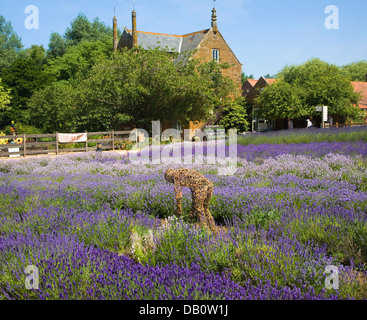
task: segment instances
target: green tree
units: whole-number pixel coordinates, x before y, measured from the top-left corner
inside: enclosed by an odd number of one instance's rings
[[[178,63],[174,60],[175,56],[157,48],[153,50],[129,50],[125,49],[119,52],[115,52],[112,59],[106,59],[93,67],[89,77],[80,84],[78,93],[79,101],[78,107],[79,119],[83,129],[94,130],[105,129],[106,126],[117,127],[122,124],[130,122],[141,128],[151,130],[151,120],[179,120],[185,125],[192,119],[197,120],[206,119],[214,108],[220,104],[223,97],[227,97],[230,90],[236,87],[225,77],[221,75],[218,64],[214,63],[200,64],[193,60],[188,60],[184,63]]]
[[[293,86],[279,79],[275,84],[266,87],[255,101],[255,107],[259,108],[258,115],[268,119],[284,119],[288,117],[293,119],[302,117],[308,115],[309,110],[304,107],[303,90],[297,86]]]
[[[4,17],[0,15],[0,75],[4,69],[9,67],[16,58],[18,53],[22,48],[21,40],[15,32],[12,27],[11,23],[6,21]]]
[[[3,112],[4,110],[8,110],[10,109],[9,105],[11,100],[10,93],[10,89],[4,89],[3,85],[2,87],[2,81],[0,77],[0,111]]]
[[[260,114],[272,118],[283,119],[288,117],[295,118],[303,116],[317,116],[316,106],[324,105],[329,107],[329,114],[341,116],[344,120],[348,117],[354,118],[359,114],[359,110],[357,106],[359,99],[359,95],[355,93],[351,84],[349,76],[342,72],[340,68],[317,59],[312,59],[301,65],[286,66],[278,75],[278,83],[266,87],[262,92],[255,104],[259,109]]]
[[[113,31],[111,27],[107,26],[96,17],[91,23],[88,19],[82,12],[71,22],[71,27],[66,30],[64,37],[66,41],[67,45],[73,46],[78,44],[84,41],[93,41],[100,40],[108,38],[110,40],[110,44],[112,47],[112,33]]]
[[[58,81],[60,82],[55,82],[43,89],[36,92],[31,98],[28,103],[27,117],[27,122],[31,125],[41,129],[46,133],[59,131],[72,132],[75,130],[77,120],[75,100],[76,91],[72,85],[65,81]]]
[[[367,60],[363,60],[361,61],[352,63],[341,67],[344,73],[345,73],[350,76],[351,81],[361,82],[365,82],[366,81],[367,69]]]
[[[51,59],[55,59],[59,57],[61,57],[65,54],[67,49],[67,45],[66,41],[59,33],[53,32],[50,37],[47,53],[47,56]]]
[[[246,74],[242,72],[241,77],[241,83],[244,84],[247,80],[248,79],[254,79],[254,75],[250,74],[252,75],[246,75]]]
[[[27,103],[29,99],[33,94],[36,91],[43,88],[52,81],[52,79],[49,74],[44,71],[45,61],[45,49],[41,46],[32,46],[31,48],[26,50],[19,54],[18,58],[14,60],[10,67],[3,71],[3,82],[7,89],[11,89],[12,99],[10,106],[11,106],[11,112],[6,110],[2,120],[6,122],[1,124],[4,125],[9,121],[14,119],[19,122],[25,121],[24,116],[24,112],[27,108]]]
[[[11,109],[10,105],[11,99],[10,93],[10,89],[6,89],[3,87],[1,77],[0,79],[0,123],[5,124],[6,118],[4,117],[6,112],[9,112],[10,114]]]
[[[75,80],[78,78],[86,78],[88,75],[91,69],[100,59],[104,59],[111,56],[113,50],[110,39],[102,39],[104,40],[90,41],[84,41],[75,46],[69,47],[63,55],[58,57],[55,59],[50,61],[45,71],[50,74],[58,80]]]
[[[227,106],[223,108],[221,120],[220,120],[219,124],[223,126],[226,130],[233,129],[237,129],[237,132],[246,132],[249,128],[248,116],[245,108],[243,104],[242,97],[234,100],[227,102]]]

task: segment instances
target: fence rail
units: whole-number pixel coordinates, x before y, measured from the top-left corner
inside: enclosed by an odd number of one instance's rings
[[[349,122],[342,124],[341,124],[337,122],[335,124],[331,125],[329,123],[325,123],[325,128],[331,127],[336,128],[347,127],[362,126],[366,126],[367,124],[367,122],[355,123],[357,122]]]
[[[57,138],[59,133],[49,134],[34,134],[10,135],[0,136],[0,157],[16,157],[41,154],[55,154],[57,155],[62,152],[86,152],[94,150],[96,151],[98,147],[102,150],[116,150],[116,142],[128,141],[131,133],[131,131],[113,131],[97,132],[86,132],[87,136],[87,140],[83,142],[60,143]],[[77,148],[72,145],[76,143],[83,144],[85,146]],[[89,137],[93,138],[93,136],[100,136],[104,136],[102,140],[101,138],[95,139],[88,139]],[[138,138],[138,133],[136,130],[135,139],[136,142]],[[96,143],[96,146],[88,146],[88,144],[93,144]],[[11,139],[14,143],[6,143]],[[41,141],[46,138],[49,141]]]

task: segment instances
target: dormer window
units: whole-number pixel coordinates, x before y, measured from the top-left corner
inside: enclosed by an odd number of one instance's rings
[[[213,59],[219,62],[219,49],[212,49]]]

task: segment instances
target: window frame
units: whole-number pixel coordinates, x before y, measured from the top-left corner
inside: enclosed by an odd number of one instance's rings
[[[214,61],[215,59],[215,61],[219,62],[220,58],[220,50],[216,48],[213,48],[212,51],[212,57]]]

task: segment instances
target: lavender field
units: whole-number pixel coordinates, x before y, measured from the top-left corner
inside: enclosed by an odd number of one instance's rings
[[[210,209],[221,231],[218,236],[189,222],[187,218],[191,203],[191,191],[183,189],[183,219],[175,218],[174,187],[163,179],[166,168],[184,167],[179,165],[159,164],[136,165],[130,162],[128,156],[110,152],[99,155],[95,152],[80,154],[10,160],[0,160],[0,299],[180,299],[285,300],[367,299],[367,143],[363,141],[321,142],[309,143],[238,145],[238,167],[235,176],[218,176],[215,165],[185,165],[202,173],[214,183],[214,190]],[[25,267],[34,264],[39,270],[39,290],[25,289]],[[331,265],[339,268],[339,289],[327,289],[325,268]]]

